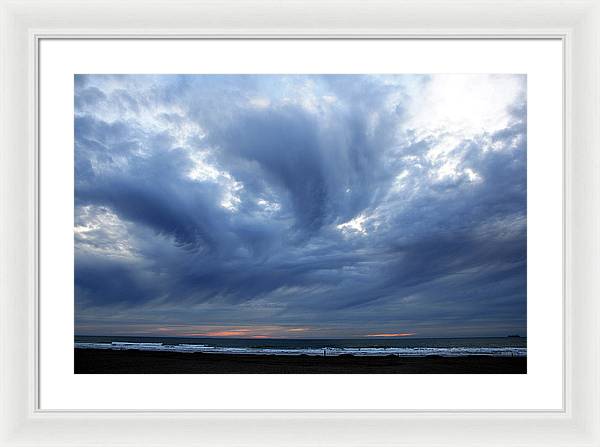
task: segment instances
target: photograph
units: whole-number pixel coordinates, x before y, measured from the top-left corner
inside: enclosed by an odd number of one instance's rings
[[[74,374],[527,374],[527,75],[522,73],[180,74],[78,74],[74,74],[74,223]]]
[[[0,445],[105,446],[367,447],[406,446],[600,447],[600,273],[600,175],[600,58],[600,1],[408,1],[346,2],[319,0],[309,5],[278,0],[198,2],[179,0],[87,2],[56,0],[0,1],[0,138],[0,247]]]

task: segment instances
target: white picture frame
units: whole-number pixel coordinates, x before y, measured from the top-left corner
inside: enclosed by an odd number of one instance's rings
[[[275,445],[411,445],[600,446],[600,307],[600,263],[600,170],[600,2],[594,0],[572,1],[545,0],[455,1],[451,2],[382,0],[373,2],[325,0],[300,2],[269,0],[190,2],[183,0],[81,2],[52,0],[0,1],[0,180],[1,249],[0,254],[0,445]],[[41,38],[77,38],[86,38],[315,38],[562,38],[565,51],[564,263],[565,289],[565,408],[556,412],[532,411],[434,411],[412,412],[376,411],[40,411],[36,393],[38,377],[37,350],[38,245],[37,86],[37,50]]]

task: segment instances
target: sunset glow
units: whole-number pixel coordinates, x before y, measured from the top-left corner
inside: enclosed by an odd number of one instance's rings
[[[415,333],[385,333],[381,334],[368,334],[367,337],[404,337],[416,335]]]

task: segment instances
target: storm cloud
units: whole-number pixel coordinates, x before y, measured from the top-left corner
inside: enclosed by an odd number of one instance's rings
[[[419,336],[492,336],[526,332],[526,76],[517,75],[75,75],[75,329],[78,334],[214,335],[296,337],[360,337],[380,333],[413,333]]]

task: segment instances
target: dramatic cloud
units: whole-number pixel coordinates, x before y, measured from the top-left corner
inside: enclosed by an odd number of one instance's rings
[[[526,334],[526,80],[523,75],[324,75],[320,76],[226,75],[144,76],[116,75],[76,75],[75,80],[75,253],[76,333],[259,337],[447,336]]]

